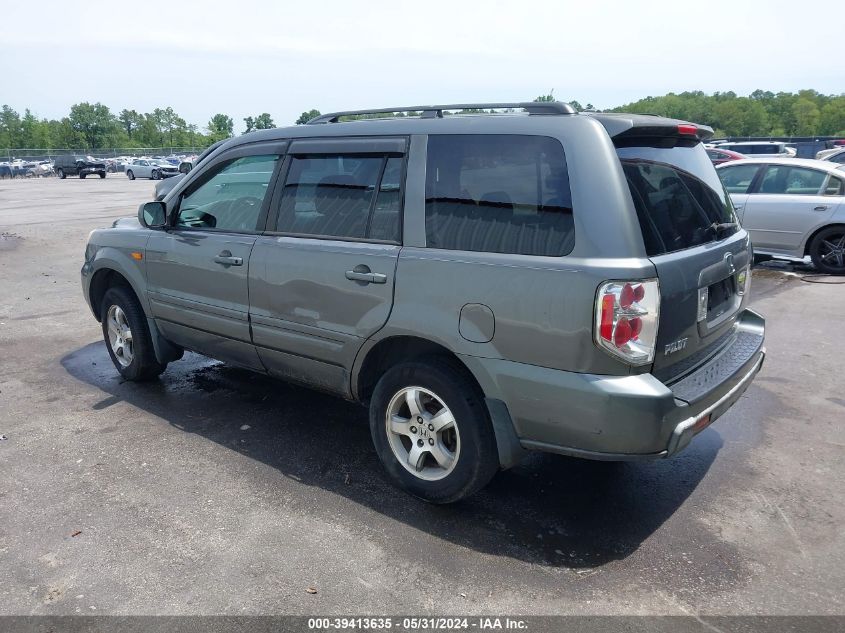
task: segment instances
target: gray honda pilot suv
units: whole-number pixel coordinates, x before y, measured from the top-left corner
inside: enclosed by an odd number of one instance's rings
[[[236,365],[296,382],[367,405],[374,446],[392,480],[413,494],[436,503],[456,501],[482,488],[498,469],[510,467],[529,449],[600,460],[638,460],[674,456],[739,398],[763,364],[764,319],[747,308],[752,248],[701,142],[713,131],[686,122],[645,115],[578,113],[562,102],[425,106],[327,114],[303,126],[259,131],[228,141],[215,150],[162,200],[143,204],[135,217],[91,233],[82,270],[83,293],[99,321],[116,370],[129,380],[153,379],[187,349]]]

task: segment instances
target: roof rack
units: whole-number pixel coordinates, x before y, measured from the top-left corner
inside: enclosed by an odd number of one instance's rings
[[[578,113],[573,107],[566,103],[556,102],[521,102],[430,105],[373,109],[337,112],[324,114],[309,120],[307,124],[337,123],[341,117],[375,114],[385,114],[401,112],[420,112],[420,118],[442,118],[444,111],[456,110],[495,109],[521,109],[526,111],[531,115],[570,115]]]

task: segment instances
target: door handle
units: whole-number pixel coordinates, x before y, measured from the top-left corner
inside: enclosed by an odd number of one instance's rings
[[[827,205],[821,205],[814,207],[813,211],[825,211],[830,207]]]
[[[243,258],[241,257],[233,256],[229,250],[224,250],[218,255],[214,258],[214,262],[226,266],[243,266]]]
[[[346,271],[345,275],[348,280],[359,281],[367,283],[371,283],[382,284],[386,283],[387,277],[385,274],[370,272],[368,267],[359,266],[355,269]],[[366,271],[358,269],[362,268],[366,268]]]

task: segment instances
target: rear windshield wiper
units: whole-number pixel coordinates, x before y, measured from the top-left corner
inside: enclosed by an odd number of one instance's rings
[[[734,228],[738,228],[739,224],[735,222],[728,222],[720,223],[714,222],[706,228],[709,231],[713,231],[714,234],[718,236],[719,232],[725,230]]]

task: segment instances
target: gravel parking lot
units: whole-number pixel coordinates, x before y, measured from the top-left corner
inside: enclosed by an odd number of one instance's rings
[[[122,383],[108,358],[99,328],[80,294],[79,273],[88,231],[134,211],[151,196],[153,183],[116,175],[104,179],[0,180],[0,435],[0,614],[389,614],[505,613],[520,614],[845,614],[845,385],[841,333],[845,285],[803,282],[802,274],[771,268],[755,271],[752,307],[767,316],[768,361],[744,397],[676,459],[651,463],[605,464],[538,454],[497,477],[483,493],[452,507],[433,507],[410,498],[387,483],[371,445],[364,408],[191,355],[171,366],[158,383]]]

